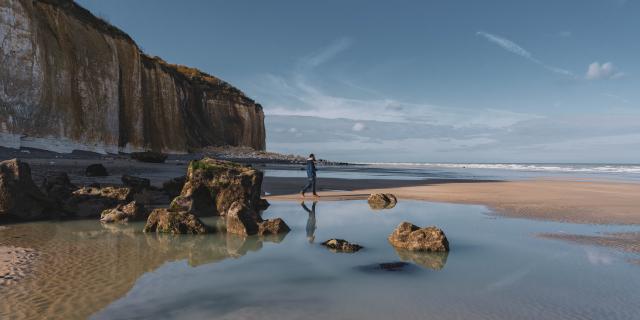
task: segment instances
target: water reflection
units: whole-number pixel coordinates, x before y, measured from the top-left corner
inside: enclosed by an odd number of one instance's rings
[[[238,258],[262,248],[264,241],[281,242],[286,235],[261,238],[257,237],[245,237],[222,233],[203,235],[182,235],[146,234],[141,232],[142,224],[117,225],[103,224],[92,221],[75,221],[64,223],[36,223],[16,225],[3,231],[0,237],[0,244],[22,245],[42,253],[34,265],[33,276],[23,279],[17,285],[0,289],[3,301],[0,305],[0,318],[25,319],[38,318],[41,314],[62,315],[66,318],[86,318],[96,311],[103,308],[129,291],[140,276],[156,269],[166,262],[184,260],[192,267],[218,262],[230,258]],[[215,225],[217,221],[206,221]]]
[[[409,261],[429,269],[435,270],[439,270],[443,269],[446,263],[448,255],[448,252],[419,252],[411,251],[403,249],[395,248],[397,254],[402,261]]]
[[[309,209],[306,205],[304,201],[302,201],[301,204],[302,208],[308,213],[308,217],[306,227],[306,233],[307,239],[309,243],[313,243],[315,239],[316,221],[316,206],[318,201],[313,201],[313,203],[311,209]]]

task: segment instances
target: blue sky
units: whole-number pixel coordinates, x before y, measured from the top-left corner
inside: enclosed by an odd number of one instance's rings
[[[301,154],[314,152],[323,158],[352,161],[435,162],[605,162],[640,163],[640,1],[629,0],[469,1],[235,1],[81,0],[80,4],[129,33],[146,53],[159,56],[170,62],[194,66],[228,81],[262,104],[266,115],[268,150]]]

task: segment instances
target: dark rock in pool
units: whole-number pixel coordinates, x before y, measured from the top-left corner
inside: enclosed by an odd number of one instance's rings
[[[357,244],[349,243],[348,241],[341,239],[331,239],[322,243],[322,245],[330,249],[331,251],[336,252],[353,253],[358,251],[363,248],[363,247]]]
[[[368,198],[368,203],[371,208],[375,210],[385,209],[389,209],[394,208],[397,203],[397,198],[392,194],[388,193],[386,194],[379,193],[375,194],[371,194]]]
[[[126,175],[122,175],[121,180],[125,186],[131,187],[132,188],[136,190],[140,190],[149,188],[151,187],[150,180],[145,178],[138,177],[124,174]]]
[[[199,216],[212,215],[224,215],[234,202],[242,202],[253,211],[258,211],[260,206],[261,187],[263,178],[263,173],[250,167],[235,163],[207,158],[201,160],[193,161],[189,164],[186,181],[180,195],[175,200],[171,208],[189,211]]]
[[[275,235],[288,232],[291,230],[287,224],[285,223],[283,219],[279,218],[273,218],[275,219],[270,219],[258,222],[258,228],[259,226],[258,233],[260,235]]]
[[[172,198],[179,196],[185,184],[186,180],[186,176],[180,176],[182,177],[177,177],[167,181],[163,183],[162,188],[165,192],[168,195]]]
[[[384,263],[378,263],[367,265],[357,267],[358,270],[363,272],[370,273],[392,272],[396,273],[412,273],[418,271],[418,269],[416,266],[406,262],[388,262]]]
[[[107,169],[101,164],[91,164],[86,168],[85,172],[85,176],[90,177],[100,177],[107,176],[109,175]]]
[[[258,233],[260,228],[258,223],[260,219],[257,217],[256,213],[239,201],[232,204],[226,214],[226,229],[228,233],[240,235],[253,235]]]
[[[209,230],[199,218],[193,214],[183,211],[171,211],[167,209],[154,209],[149,216],[143,230],[145,232],[167,233],[176,234],[201,234],[208,233]]]
[[[133,201],[125,205],[121,204],[114,208],[105,210],[101,213],[101,217],[100,221],[104,223],[109,223],[118,222],[123,223],[137,221],[144,221],[147,217],[147,211],[143,205],[134,201]]]
[[[34,183],[31,176],[31,170],[28,164],[16,159],[0,162],[0,218],[4,218],[30,220],[46,218],[50,214],[50,210],[55,207],[55,202],[50,200]]]
[[[270,203],[265,199],[259,199],[256,206],[256,209],[262,211],[268,209],[268,208],[270,205]]]
[[[408,222],[402,222],[387,239],[394,247],[414,251],[449,252],[449,243],[443,231],[435,226],[421,228]]]
[[[443,269],[446,263],[448,256],[448,252],[426,252],[412,251],[401,249],[395,248],[396,252],[402,261],[410,261],[420,266],[433,270],[439,270]]]
[[[130,154],[131,158],[140,162],[153,163],[164,163],[166,160],[168,156],[165,154],[157,152],[149,151],[145,151],[147,152],[135,152]]]

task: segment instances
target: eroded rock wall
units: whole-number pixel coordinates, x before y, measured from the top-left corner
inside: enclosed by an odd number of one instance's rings
[[[12,147],[33,147],[68,153],[75,149],[102,152],[127,152],[149,150],[176,153],[193,151],[206,146],[226,145],[251,147],[257,149],[265,149],[264,117],[261,106],[227,83],[195,69],[166,63],[159,58],[146,56],[128,35],[94,16],[88,11],[68,0],[0,0],[0,145]]]

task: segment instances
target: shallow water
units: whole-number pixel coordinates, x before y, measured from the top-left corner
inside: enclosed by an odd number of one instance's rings
[[[102,226],[98,221],[45,222],[14,225],[0,231],[0,244],[31,248],[40,251],[32,275],[11,286],[0,288],[0,318],[40,318],[46,316],[63,319],[83,318],[106,319],[180,318],[253,319],[426,319],[635,319],[640,312],[640,267],[627,262],[638,257],[603,248],[583,246],[535,237],[537,233],[558,232],[589,234],[600,232],[638,231],[637,227],[623,226],[582,225],[495,217],[479,206],[402,201],[392,210],[372,211],[364,201],[317,203],[315,213],[315,229],[310,216],[297,202],[275,202],[265,213],[265,217],[282,217],[293,230],[283,238],[260,239],[254,236],[247,239],[219,234],[200,236],[155,236],[141,233],[142,223],[123,226]],[[406,220],[422,226],[437,225],[445,231],[452,246],[449,254],[409,254],[395,251],[385,240],[399,222]],[[365,249],[354,254],[333,253],[318,244],[334,236],[364,245]],[[403,261],[411,263],[398,272],[379,270],[378,263]],[[215,217],[206,220],[214,225]]]

